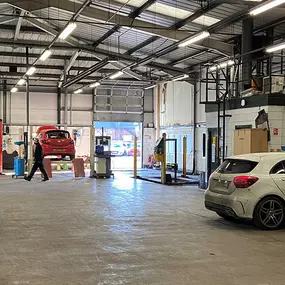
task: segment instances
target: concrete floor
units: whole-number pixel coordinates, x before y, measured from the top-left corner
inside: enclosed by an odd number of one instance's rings
[[[249,224],[235,224],[227,222],[203,208],[203,192],[194,186],[172,187],[132,180],[124,174],[116,174],[115,180],[103,180],[97,181],[86,179],[73,180],[69,175],[65,176],[58,175],[51,181],[43,184],[38,178],[30,183],[20,180],[14,180],[10,177],[0,177],[0,284],[57,285],[81,284],[86,285],[120,284],[141,285],[149,284],[164,285],[182,284],[217,285],[228,284],[247,285],[284,284],[285,244],[285,230],[273,232],[264,232],[257,230]]]

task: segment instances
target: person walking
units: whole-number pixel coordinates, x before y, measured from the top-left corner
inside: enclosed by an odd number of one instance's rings
[[[47,174],[44,168],[43,161],[43,154],[42,147],[39,142],[39,139],[35,137],[34,142],[35,147],[34,154],[34,164],[31,171],[29,175],[24,178],[27,181],[31,181],[31,180],[33,177],[38,168],[39,168],[44,177],[42,181],[48,181],[49,179]]]

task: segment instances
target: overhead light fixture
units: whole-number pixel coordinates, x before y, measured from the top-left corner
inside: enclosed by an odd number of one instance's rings
[[[234,65],[236,63],[232,60],[230,60],[225,62],[224,62],[220,64],[215,65],[210,67],[209,70],[209,71],[213,72],[211,71],[217,71],[215,70],[220,69],[225,68],[225,67]]]
[[[114,63],[118,62],[118,60],[114,59],[110,59],[109,58],[108,63]]]
[[[210,36],[210,33],[208,31],[204,31],[191,37],[183,41],[179,44],[177,45],[180,47],[184,47],[195,43]]]
[[[158,85],[155,84],[153,85],[151,85],[144,88],[144,90],[152,89],[156,87]]]
[[[256,7],[249,12],[250,15],[254,16],[258,15],[262,13],[278,6],[285,3],[285,0],[270,0],[272,1],[268,1],[262,4],[257,7]]]
[[[94,88],[100,86],[100,82],[96,82],[94,83],[89,86],[90,88]]]
[[[45,50],[43,54],[40,56],[39,60],[44,61],[50,56],[52,52],[50,52],[52,51],[48,49],[46,50]]]
[[[12,93],[19,91],[17,90],[19,89],[15,87],[14,86],[11,90]]]
[[[26,75],[30,76],[31,75],[36,71],[36,68],[34,67],[30,67],[26,73]]]
[[[70,22],[72,23],[69,23],[67,27],[63,30],[59,36],[59,38],[63,40],[65,39],[76,29],[77,25],[75,22]]]
[[[74,94],[78,94],[83,92],[83,90],[82,89],[78,89],[74,91]]]
[[[173,78],[172,81],[179,81],[190,77],[189,76],[188,74],[184,74],[184,75]]]
[[[121,71],[119,71],[110,76],[110,79],[114,79],[119,77],[123,75],[124,73]]]
[[[27,82],[26,81],[25,79],[20,79],[17,84],[18,85],[22,86],[23,85]]]
[[[285,44],[284,42],[282,43],[277,45],[271,46],[267,48],[266,47],[266,52],[268,53],[272,53],[280,50],[285,49]]]

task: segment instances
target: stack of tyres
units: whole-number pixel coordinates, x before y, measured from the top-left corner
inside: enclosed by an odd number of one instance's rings
[[[14,161],[14,167],[15,175],[16,177],[23,176],[24,176],[25,170],[25,160],[22,158],[15,158]]]

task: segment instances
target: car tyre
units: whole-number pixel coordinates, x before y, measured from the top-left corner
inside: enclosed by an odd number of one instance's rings
[[[253,216],[253,221],[256,227],[257,227],[263,230],[276,230],[281,228],[284,224],[284,217],[285,213],[284,202],[283,200],[277,197],[269,196],[270,197],[266,197],[259,202],[256,207]]]
[[[74,155],[70,155],[70,159],[71,161],[76,157]]]
[[[234,217],[221,213],[216,212],[218,215],[228,221],[232,221],[230,222],[235,221],[238,220]]]

